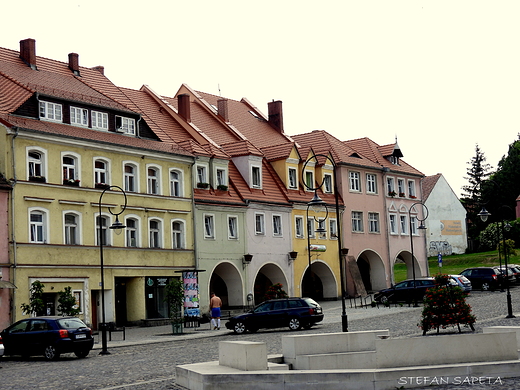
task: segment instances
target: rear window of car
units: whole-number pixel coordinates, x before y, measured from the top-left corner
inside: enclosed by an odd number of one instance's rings
[[[303,306],[303,302],[300,300],[288,300],[289,308],[298,308]]]
[[[65,318],[63,319],[59,319],[58,322],[61,328],[68,329],[74,329],[83,328],[87,326],[79,319],[77,318]]]
[[[310,298],[304,298],[303,300],[311,307],[317,307],[320,305],[317,302]],[[297,301],[300,302],[301,304],[301,301]]]

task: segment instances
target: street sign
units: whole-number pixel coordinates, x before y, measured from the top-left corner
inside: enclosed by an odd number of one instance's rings
[[[438,264],[439,268],[442,268],[442,255],[440,252],[438,255]]]

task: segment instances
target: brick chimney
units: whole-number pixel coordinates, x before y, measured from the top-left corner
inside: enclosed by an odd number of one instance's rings
[[[74,74],[74,75],[78,76],[80,75],[79,68],[79,55],[76,53],[69,53],[68,57],[69,59],[69,68]]]
[[[104,66],[96,66],[91,68],[91,69],[95,70],[99,72],[103,75],[104,75]]]
[[[228,105],[228,100],[226,99],[219,99],[217,103],[217,108],[218,114],[225,122],[229,122]]]
[[[283,118],[282,105],[282,101],[276,101],[272,100],[274,101],[268,103],[268,121],[275,129],[281,133],[284,131],[283,126]]]
[[[186,94],[182,94],[177,96],[178,102],[178,109],[179,115],[187,121],[187,122],[191,122],[190,103],[190,95]]]
[[[20,58],[30,67],[34,70],[37,70],[36,64],[35,39],[29,38],[20,41]]]

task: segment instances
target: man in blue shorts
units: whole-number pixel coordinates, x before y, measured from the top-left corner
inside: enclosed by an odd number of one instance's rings
[[[216,329],[220,330],[220,322],[222,301],[221,300],[218,296],[216,296],[214,292],[211,292],[210,306],[212,321],[211,319],[211,323],[213,326],[213,330],[217,330]]]

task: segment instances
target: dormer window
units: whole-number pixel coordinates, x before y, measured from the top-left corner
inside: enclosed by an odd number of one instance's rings
[[[39,104],[40,118],[52,121],[62,122],[62,106],[63,105],[44,101],[40,101]]]
[[[134,119],[120,116],[116,116],[116,131],[122,133],[123,133],[131,135],[135,135],[135,121]]]
[[[70,107],[70,123],[73,124],[83,126],[88,126],[88,110],[83,108],[74,107]]]
[[[92,119],[92,128],[95,129],[108,130],[108,114],[106,113],[96,111],[92,111],[91,115]]]

